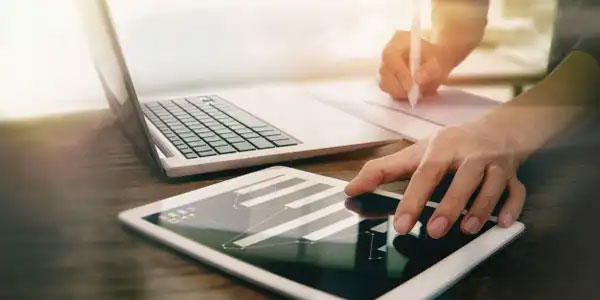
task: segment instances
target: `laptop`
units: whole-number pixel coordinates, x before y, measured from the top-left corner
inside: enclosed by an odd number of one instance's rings
[[[205,173],[329,154],[388,143],[401,138],[397,134],[369,123],[318,100],[309,94],[290,87],[269,85],[223,90],[216,93],[149,99],[139,99],[133,83],[111,18],[109,5],[106,0],[78,1],[80,8],[96,70],[111,109],[125,134],[151,163],[156,166],[169,177],[177,177]]]

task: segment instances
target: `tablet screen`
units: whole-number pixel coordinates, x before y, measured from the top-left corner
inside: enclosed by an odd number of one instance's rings
[[[147,216],[146,220],[215,250],[289,279],[342,298],[359,299],[372,299],[384,294],[428,268],[477,237],[462,233],[456,224],[444,238],[436,240],[428,237],[424,225],[435,209],[426,207],[414,228],[408,235],[400,236],[388,224],[388,215],[393,212],[399,200],[379,195],[369,194],[347,200],[340,187],[284,176],[282,178],[223,193],[166,211]],[[496,224],[488,221],[480,232],[484,232]]]

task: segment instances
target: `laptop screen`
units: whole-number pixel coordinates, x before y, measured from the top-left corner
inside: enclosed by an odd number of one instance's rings
[[[134,144],[141,154],[155,166],[158,166],[158,157],[154,145],[148,138],[150,136],[140,109],[136,93],[132,82],[110,17],[108,5],[105,0],[79,0],[78,3],[85,31],[88,37],[89,47],[94,63],[95,68],[100,80],[111,110],[116,117],[124,133]]]

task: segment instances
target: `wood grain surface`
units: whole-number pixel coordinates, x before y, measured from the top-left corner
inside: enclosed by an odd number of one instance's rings
[[[0,124],[0,211],[2,218],[0,229],[0,299],[100,298],[151,299],[268,299],[282,297],[197,262],[122,227],[116,217],[120,211],[205,186],[264,167],[250,168],[167,181],[153,173],[118,129],[108,111],[103,110]],[[522,169],[520,175],[528,189],[528,198],[521,220],[528,226],[523,236],[478,267],[440,297],[447,299],[552,299],[596,298],[600,291],[600,281],[597,276],[600,265],[600,198],[597,193],[600,182],[600,130],[596,127],[582,131],[536,155]],[[288,166],[345,180],[350,180],[367,160],[403,149],[407,142],[382,147],[323,157],[283,163]],[[390,191],[403,191],[406,181],[384,186]]]

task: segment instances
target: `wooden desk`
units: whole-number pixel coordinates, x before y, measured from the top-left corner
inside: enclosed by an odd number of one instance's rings
[[[152,175],[147,165],[141,162],[128,142],[117,129],[107,111],[98,111],[67,116],[0,124],[0,197],[2,220],[0,227],[0,298],[7,299],[37,298],[102,298],[257,299],[280,297],[179,254],[123,228],[115,218],[119,211],[204,186],[251,171],[247,169],[166,182]],[[522,171],[529,190],[529,197],[521,220],[527,225],[526,233],[514,243],[482,264],[444,294],[441,298],[481,299],[580,298],[598,294],[600,290],[596,276],[600,267],[600,247],[597,230],[600,226],[600,205],[597,188],[600,178],[599,133],[593,144],[573,145],[536,156]],[[351,178],[368,159],[398,150],[407,145],[400,143],[375,149],[295,162],[286,164],[300,169],[347,180]],[[398,192],[405,186],[403,182],[385,187]]]

